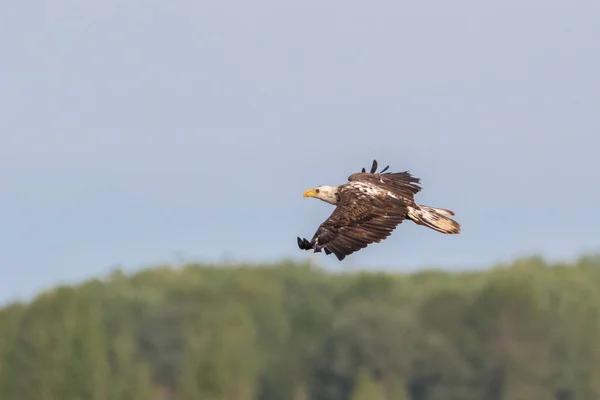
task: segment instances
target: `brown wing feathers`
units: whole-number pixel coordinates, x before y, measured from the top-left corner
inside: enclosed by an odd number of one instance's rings
[[[366,247],[370,244],[378,242],[388,237],[392,232],[404,219],[402,215],[388,216],[389,217],[376,216],[372,217],[369,221],[358,224],[352,224],[345,226],[339,227],[332,224],[322,224],[318,230],[313,240],[313,244],[316,251],[322,249],[334,253],[339,260],[343,260],[346,256]]]
[[[343,260],[346,256],[366,247],[370,244],[378,242],[388,237],[399,223],[405,218],[397,216],[386,221],[387,226],[383,227],[378,224],[383,222],[381,217],[371,223],[365,223],[361,225],[338,227],[334,225],[325,224],[320,227],[314,237],[311,246],[316,252],[323,250],[327,253],[334,253],[339,260]]]
[[[299,247],[304,250],[314,249],[315,253],[324,250],[326,254],[334,253],[339,260],[343,260],[346,256],[366,247],[372,243],[379,242],[389,236],[397,226],[406,218],[408,211],[404,204],[397,202],[387,202],[351,191],[344,191],[341,196],[340,202],[329,218],[320,225],[311,241],[298,238]]]

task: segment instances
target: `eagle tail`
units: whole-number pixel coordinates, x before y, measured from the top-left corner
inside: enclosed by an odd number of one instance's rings
[[[421,205],[416,205],[413,207],[409,207],[408,217],[417,224],[426,226],[432,229],[445,234],[458,234],[461,230],[461,224],[448,217],[454,215],[454,212],[446,209],[432,207]]]

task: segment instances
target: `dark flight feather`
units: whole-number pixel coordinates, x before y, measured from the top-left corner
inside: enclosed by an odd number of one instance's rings
[[[372,174],[376,172],[378,164],[376,160],[373,160],[372,166],[370,172]]]
[[[373,160],[372,166],[370,172],[368,172],[372,174],[376,173],[376,171],[378,164],[376,160]],[[379,172],[381,174],[383,173],[389,169],[389,165],[388,165]],[[361,171],[362,173],[366,173],[366,169],[363,167]]]

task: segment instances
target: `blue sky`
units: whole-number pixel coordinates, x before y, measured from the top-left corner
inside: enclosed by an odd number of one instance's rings
[[[424,266],[481,267],[516,256],[537,253],[556,260],[598,250],[599,201],[600,91],[600,5],[597,1],[509,0],[495,4],[476,1],[433,2],[361,1],[348,0],[285,2],[272,0],[207,2],[191,1],[119,1],[81,2],[60,0],[36,3],[8,0],[0,12],[0,111],[0,301],[24,298],[52,285],[106,274],[114,264],[130,270],[179,257],[194,260],[218,260],[224,257],[248,261],[307,256],[296,248],[296,236],[310,237],[332,210],[328,204],[302,198],[303,190],[321,184],[337,185],[374,159],[396,171],[409,170],[423,181],[420,203],[453,209],[464,228],[461,236],[446,236],[409,223],[402,224],[391,238],[353,255],[341,264],[331,257],[317,256],[319,264],[340,270],[364,266],[406,270]]]

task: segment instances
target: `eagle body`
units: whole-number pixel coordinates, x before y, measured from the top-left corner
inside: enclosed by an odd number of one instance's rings
[[[422,189],[419,185],[420,179],[412,176],[408,171],[396,173],[386,172],[388,166],[376,174],[377,162],[374,160],[370,173],[363,168],[362,172],[353,174],[348,177],[348,182],[337,187],[321,186],[305,191],[304,197],[314,197],[336,206],[330,217],[320,225],[311,240],[297,238],[299,249],[306,250],[323,251],[328,255],[333,253],[341,261],[347,256],[373,243],[377,243],[387,238],[406,218],[416,223],[446,234],[459,234],[461,229],[460,224],[450,218],[454,213],[449,210],[419,205],[414,200],[414,196]]]

